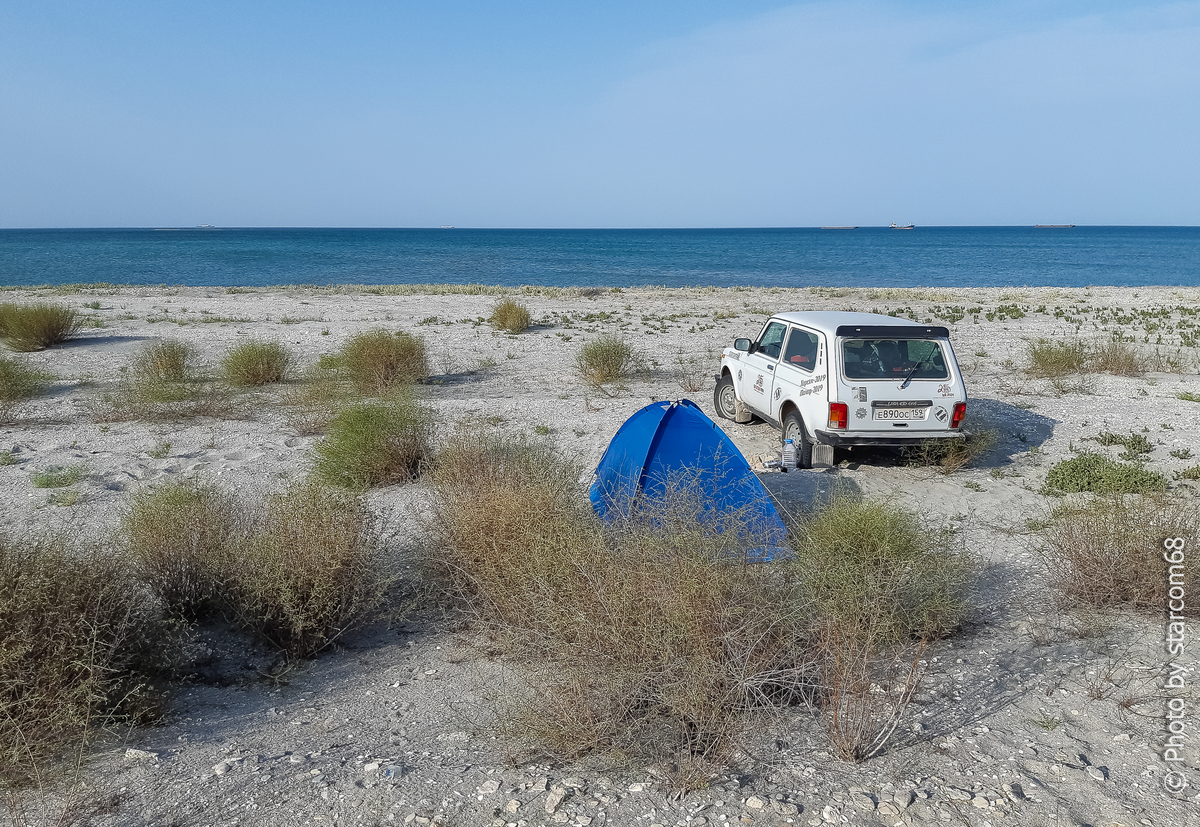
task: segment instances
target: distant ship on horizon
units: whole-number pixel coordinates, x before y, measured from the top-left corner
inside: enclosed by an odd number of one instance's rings
[[[1033,228],[1046,229],[1062,229],[1073,228],[1077,225],[1071,224],[1035,224]]]
[[[903,225],[897,225],[894,221],[890,225],[890,229],[901,230],[909,230],[914,229],[915,225],[911,224]]]

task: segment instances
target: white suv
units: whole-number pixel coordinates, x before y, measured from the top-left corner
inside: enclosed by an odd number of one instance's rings
[[[799,467],[811,467],[816,447],[819,464],[832,464],[833,447],[910,445],[925,439],[957,438],[966,413],[966,389],[945,327],[925,325],[894,317],[854,312],[817,311],[780,313],[769,319],[756,340],[740,339],[724,351],[713,402],[718,416],[746,423],[755,415],[781,428],[783,441],[793,440]]]

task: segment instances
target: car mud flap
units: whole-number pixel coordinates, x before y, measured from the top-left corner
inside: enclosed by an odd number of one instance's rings
[[[735,422],[744,424],[750,422],[753,417],[750,409],[741,399],[735,399]]]
[[[834,446],[817,443],[813,445],[812,454],[812,468],[829,468],[833,466],[834,454]]]

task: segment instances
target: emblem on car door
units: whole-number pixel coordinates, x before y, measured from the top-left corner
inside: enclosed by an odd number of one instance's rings
[[[934,413],[935,417],[940,421],[945,422],[948,417],[948,413],[944,407],[937,407]]]
[[[758,375],[758,376],[753,388],[756,392],[760,393],[764,393],[764,376],[762,374]]]

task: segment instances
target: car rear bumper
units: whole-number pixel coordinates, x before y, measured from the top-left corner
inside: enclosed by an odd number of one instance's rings
[[[826,431],[817,429],[814,434],[817,442],[836,447],[875,446],[906,446],[933,439],[962,439],[967,435],[963,431],[927,431],[901,435],[888,433],[858,434]]]

